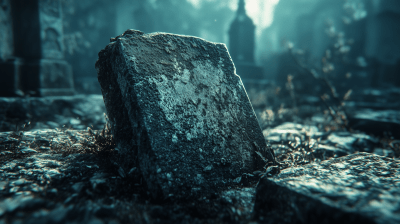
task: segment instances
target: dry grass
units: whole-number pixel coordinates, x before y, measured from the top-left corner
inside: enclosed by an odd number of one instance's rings
[[[47,133],[48,134],[38,137],[29,137],[24,129],[28,128],[29,124],[23,126],[22,130],[10,132],[6,137],[0,138],[0,162],[3,162],[26,157],[34,153],[34,151],[26,153],[21,152],[20,149],[28,148],[36,151],[37,152],[58,153],[66,156],[72,154],[87,154],[108,155],[114,151],[115,144],[107,117],[106,118],[106,124],[102,130],[95,131],[89,128],[85,131],[77,131],[69,129],[56,129]]]
[[[73,132],[70,130],[63,130],[62,135],[67,137],[60,140],[54,141],[54,137],[50,144],[51,149],[56,152],[61,153],[65,155],[76,153],[87,154],[94,154],[109,153],[114,152],[115,144],[108,119],[104,113],[106,119],[106,123],[102,130],[92,130],[89,126],[86,131],[77,132]]]

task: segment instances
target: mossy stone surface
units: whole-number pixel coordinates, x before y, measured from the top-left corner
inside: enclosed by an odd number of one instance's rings
[[[162,33],[145,34],[139,31],[128,30],[124,34],[112,39],[110,44],[100,52],[96,67],[107,111],[120,153],[127,155],[122,167],[127,170],[135,165],[135,158],[153,197],[171,197],[182,198],[201,197],[214,194],[235,184],[234,179],[261,168],[264,164],[255,152],[260,151],[270,162],[274,161],[273,153],[267,148],[255,114],[239,76],[235,75],[235,68],[225,45],[209,42],[200,38]]]

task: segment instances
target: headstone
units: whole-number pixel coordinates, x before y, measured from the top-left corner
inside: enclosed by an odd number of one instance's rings
[[[368,19],[366,37],[366,53],[368,57],[375,59],[371,67],[375,70],[372,85],[377,86],[381,85],[388,86],[386,85],[392,86],[393,85],[400,86],[400,80],[398,74],[398,70],[400,67],[400,42],[398,37],[400,33],[397,28],[400,21],[400,2],[395,0],[376,0],[378,1],[373,1],[374,5],[373,9],[370,14]]]
[[[1,73],[0,80],[0,95],[3,96],[20,95],[21,91],[19,85],[19,75],[20,61],[15,59],[14,56],[12,22],[11,4],[10,0],[4,0],[0,2],[0,69]]]
[[[255,36],[255,26],[251,18],[247,16],[245,9],[245,4],[244,0],[240,0],[238,4],[238,8],[236,16],[231,25],[229,32],[229,50],[231,54],[232,59],[235,64],[237,74],[240,75],[246,87],[247,88],[255,84],[259,84],[263,77],[263,71],[261,67],[255,65],[254,60]]]
[[[282,170],[280,174],[270,178],[262,178],[257,187],[254,209],[254,218],[260,222],[277,223],[400,223],[400,216],[398,212],[400,208],[399,188],[400,184],[399,160],[366,153],[358,153],[347,156],[302,166],[293,167]]]
[[[123,155],[121,165],[124,172],[128,172],[131,166],[138,165],[152,195],[156,197],[190,198],[214,194],[240,181],[241,176],[261,168],[264,164],[255,151],[259,151],[271,162],[275,161],[271,150],[266,147],[265,141],[253,110],[239,76],[235,74],[234,67],[225,45],[212,43],[199,38],[162,33],[145,34],[139,31],[128,30],[124,34],[112,39],[110,44],[100,52],[96,66],[105,104],[118,150]],[[135,157],[138,161],[135,165]]]
[[[2,61],[8,58],[13,55],[13,47],[12,49],[13,43],[12,28],[11,7],[10,0],[2,0],[0,3],[0,32],[0,60]]]
[[[52,95],[70,95],[74,93],[72,74],[71,67],[64,59],[63,30],[61,5],[59,0],[13,0],[10,5],[11,9],[13,43],[10,45],[13,49],[13,54],[8,57],[12,60],[7,60],[3,66],[7,66],[6,73],[2,78],[22,90],[25,94],[41,96]],[[8,88],[9,91],[3,93],[2,95],[15,95],[15,88]]]
[[[255,26],[251,18],[247,16],[245,8],[245,4],[244,0],[239,0],[238,7],[235,18],[231,25],[229,32],[229,48],[233,62],[241,62],[254,63],[255,31]]]

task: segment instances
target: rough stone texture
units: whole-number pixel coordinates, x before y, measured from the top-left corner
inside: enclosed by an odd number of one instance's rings
[[[259,150],[271,161],[275,161],[271,151],[267,149],[257,120],[239,76],[235,75],[234,67],[225,45],[212,43],[199,38],[161,33],[147,34],[133,30],[128,30],[122,35],[112,39],[110,44],[100,52],[96,65],[107,111],[120,152],[132,161],[137,150],[140,168],[152,195],[156,197],[188,197],[212,194],[233,184],[233,180],[245,173],[251,172],[262,167],[262,161],[254,151]],[[129,169],[129,163],[123,163],[125,171]]]
[[[347,156],[318,163],[285,169],[278,175],[272,178],[262,178],[258,184],[254,211],[256,219],[266,223],[393,223],[400,223],[400,194],[399,190],[400,186],[400,161],[367,153],[358,153]]]
[[[224,191],[212,198],[202,198],[196,201],[180,202],[165,201],[160,203],[151,199],[139,176],[138,169],[133,169],[123,176],[113,161],[114,153],[85,153],[78,149],[85,148],[79,143],[90,142],[89,132],[72,130],[62,131],[43,129],[39,131],[15,132],[0,132],[0,223],[145,223],[246,223],[242,220],[250,220],[255,197],[255,183],[251,187],[241,188],[234,188]],[[67,146],[72,139],[76,139],[77,143]],[[64,145],[61,149],[58,145]]]

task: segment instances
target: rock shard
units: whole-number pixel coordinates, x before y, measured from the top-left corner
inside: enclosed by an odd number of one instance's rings
[[[234,184],[234,180],[245,173],[250,173],[264,165],[256,151],[260,151],[270,162],[275,162],[273,152],[266,145],[255,114],[239,76],[235,75],[235,69],[225,45],[213,43],[194,37],[161,33],[146,34],[135,30],[127,30],[124,34],[111,39],[111,43],[103,50],[99,52],[99,59],[95,64],[113,134],[121,157],[120,164],[127,174],[134,164],[139,167],[150,193],[157,198],[188,198],[211,195]]]
[[[400,160],[389,158],[363,152],[308,165],[288,168],[272,178],[262,178],[257,186],[253,217],[261,222],[276,223],[381,223],[400,223],[400,180]]]

